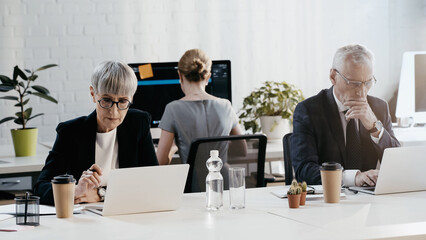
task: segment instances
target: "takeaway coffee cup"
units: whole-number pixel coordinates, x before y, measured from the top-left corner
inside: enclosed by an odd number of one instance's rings
[[[73,213],[74,201],[74,196],[75,180],[72,175],[61,175],[57,176],[51,181],[53,190],[54,200],[56,212],[56,216],[59,218],[68,218],[72,217]]]
[[[340,199],[340,195],[342,178],[342,172],[343,168],[342,168],[341,164],[333,162],[324,162],[320,168],[321,177],[324,194],[324,201],[327,203],[339,203]]]

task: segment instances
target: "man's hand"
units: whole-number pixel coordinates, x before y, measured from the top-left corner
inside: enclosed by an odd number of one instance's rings
[[[359,119],[365,128],[368,130],[372,129],[374,127],[374,123],[378,120],[371,108],[366,99],[364,100],[350,100],[345,102],[344,105],[348,107],[349,107],[349,109],[346,114],[346,119]]]
[[[365,172],[359,172],[356,174],[355,181],[356,186],[363,186],[367,185],[368,186],[375,186],[378,178],[379,170],[377,170],[373,169]]]

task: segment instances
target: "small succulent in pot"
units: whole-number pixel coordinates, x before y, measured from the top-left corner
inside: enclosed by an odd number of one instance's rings
[[[299,183],[300,188],[301,186],[302,191],[300,201],[300,205],[303,205],[301,206],[305,205],[306,201],[307,189],[307,184],[304,180],[302,183]]]
[[[298,185],[302,188],[302,192],[307,192],[307,185],[306,181],[303,181],[301,184],[299,181]]]
[[[301,188],[296,180],[293,180],[289,189],[287,193],[287,195],[297,195],[302,193],[302,186]]]

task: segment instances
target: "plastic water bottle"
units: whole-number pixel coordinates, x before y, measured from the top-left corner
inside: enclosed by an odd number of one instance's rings
[[[210,158],[207,160],[206,165],[209,171],[209,173],[206,178],[206,206],[207,210],[215,211],[220,209],[223,205],[223,178],[220,172],[223,165],[222,161],[219,157],[218,158],[219,154],[218,150],[210,150]]]

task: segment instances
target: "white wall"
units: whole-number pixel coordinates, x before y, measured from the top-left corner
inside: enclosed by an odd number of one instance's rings
[[[145,0],[134,1],[109,0],[0,0],[0,74],[11,76],[14,65],[32,69],[50,63],[57,63],[61,67],[40,73],[37,84],[46,86],[59,101],[57,105],[32,97],[33,113],[44,112],[44,116],[30,121],[28,125],[40,128],[39,137],[40,141],[53,141],[56,134],[54,130],[58,123],[91,112],[94,107],[88,92],[91,73],[95,65],[104,60],[115,59],[127,62],[177,61],[186,49],[202,48],[214,59],[228,59],[232,60],[233,102],[236,110],[242,105],[242,99],[263,82],[269,80],[284,80],[301,88],[307,97],[316,94],[320,89],[329,87],[328,74],[333,54],[338,47],[350,43],[361,43],[370,48],[376,55],[375,75],[379,82],[371,93],[387,100],[391,97],[398,84],[402,52],[410,50],[426,50],[426,0],[349,0],[345,1],[335,0],[316,1],[312,0]],[[11,122],[0,125],[0,144],[11,143],[9,129],[18,126]],[[12,115],[16,111],[10,103],[0,99],[0,118]]]

